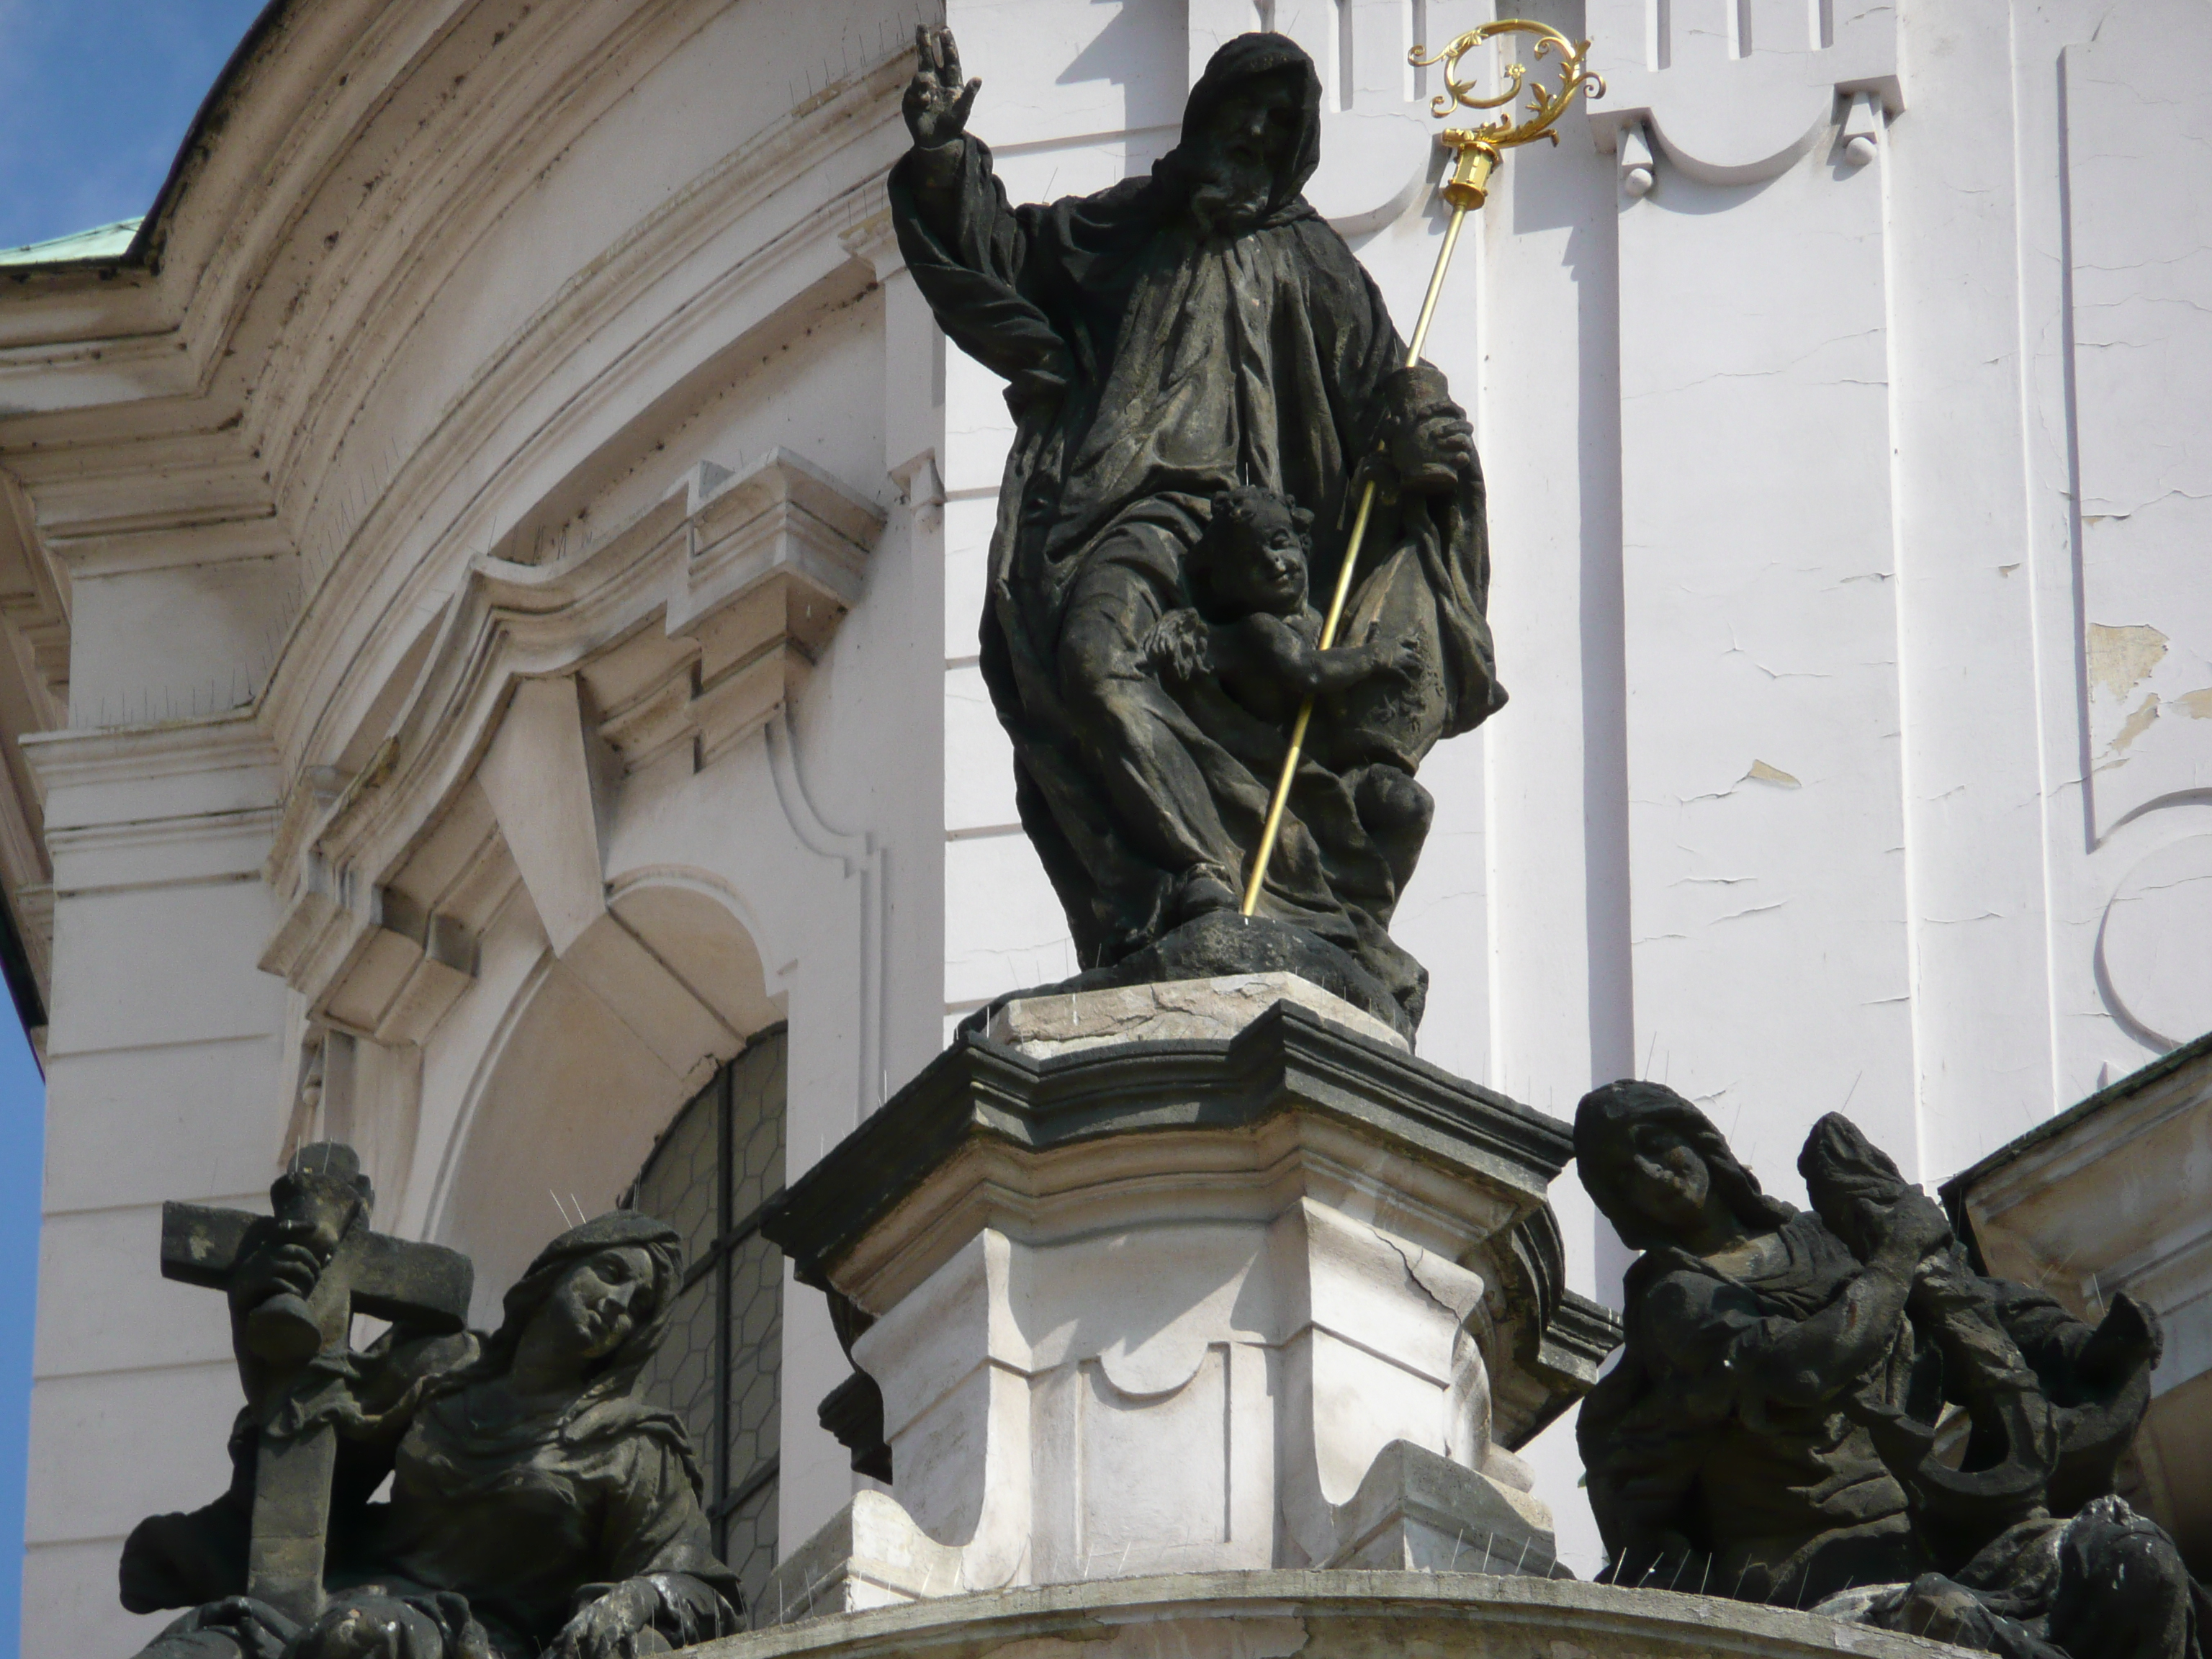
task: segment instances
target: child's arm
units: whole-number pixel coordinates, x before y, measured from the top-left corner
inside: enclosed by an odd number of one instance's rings
[[[1324,696],[1340,691],[1381,674],[1411,679],[1419,670],[1419,647],[1411,635],[1385,643],[1376,639],[1377,625],[1370,624],[1366,639],[1361,644],[1321,650],[1284,618],[1257,613],[1236,624],[1243,646],[1262,661],[1291,689],[1303,696]]]
[[[1163,683],[1173,685],[1183,684],[1218,672],[1213,636],[1215,632],[1194,609],[1170,611],[1152,625],[1140,646],[1140,657]]]

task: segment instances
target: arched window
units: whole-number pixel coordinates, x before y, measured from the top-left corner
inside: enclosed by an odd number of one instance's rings
[[[739,1577],[749,1600],[757,1595],[776,1559],[782,1267],[781,1253],[758,1232],[762,1210],[783,1184],[787,1034],[781,1025],[760,1035],[682,1109],[654,1146],[626,1199],[631,1207],[667,1220],[684,1234],[689,1266],[670,1335],[644,1381],[647,1396],[684,1418],[705,1474],[708,1506],[720,1555]]]

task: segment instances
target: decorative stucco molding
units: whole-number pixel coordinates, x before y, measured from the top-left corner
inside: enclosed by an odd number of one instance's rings
[[[315,1018],[382,1042],[422,1042],[473,975],[475,938],[520,878],[560,955],[604,932],[605,799],[629,772],[686,751],[687,769],[704,769],[776,719],[863,591],[869,552],[884,520],[876,505],[801,458],[778,448],[739,471],[702,461],[665,498],[611,537],[568,558],[535,566],[482,557],[453,604],[409,702],[364,770],[331,795],[295,789],[270,865],[286,905],[260,962],[308,999]],[[787,758],[775,777],[794,835],[805,848],[867,865],[878,856],[865,839],[828,833],[805,803]]]
[[[1591,66],[1607,82],[1607,97],[1589,107],[1593,134],[1601,151],[1616,153],[1625,134],[1648,128],[1649,141],[1683,173],[1707,183],[1744,185],[1777,176],[1810,151],[1858,94],[1872,94],[1890,118],[1904,109],[1895,6],[1858,0],[1816,0],[1808,7],[1753,6],[1749,0],[1589,0],[1587,28],[1592,41]],[[1848,157],[1855,165],[1873,159],[1870,148]],[[1873,137],[1855,125],[1847,137]]]

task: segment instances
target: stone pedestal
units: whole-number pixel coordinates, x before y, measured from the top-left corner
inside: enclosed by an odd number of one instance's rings
[[[1091,1046],[1084,996],[1059,998],[1048,1035],[1030,1020],[1028,1051],[967,1036],[791,1188],[766,1226],[805,1282],[831,1291],[857,1367],[878,1389],[890,1478],[782,1564],[756,1621],[968,1591],[1174,1571],[1353,1565],[1548,1574],[1554,1568],[1548,1516],[1513,1449],[1579,1395],[1614,1339],[1608,1315],[1561,1292],[1559,1242],[1543,1194],[1571,1152],[1565,1127],[1295,1002],[1236,995],[1209,1003],[1229,1036]],[[849,1393],[841,1389],[840,1422],[864,1421]]]

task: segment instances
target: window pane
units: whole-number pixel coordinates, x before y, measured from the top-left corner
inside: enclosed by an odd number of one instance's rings
[[[726,1522],[720,1546],[722,1558],[738,1577],[748,1607],[755,1607],[776,1558],[778,1481],[771,1479],[736,1508]]]
[[[781,1034],[755,1045],[732,1064],[732,1219],[741,1222],[782,1185],[784,1161],[785,1060],[787,1046]]]
[[[711,1486],[714,1476],[713,1453],[715,1434],[715,1303],[711,1277],[679,1298],[665,1340],[642,1375],[644,1397],[676,1413],[684,1419],[693,1447]]]
[[[732,1251],[729,1332],[730,1389],[729,1483],[731,1491],[743,1491],[760,1470],[778,1456],[780,1436],[780,1374],[782,1256],[775,1246],[757,1235]]]
[[[758,1234],[723,1231],[739,1227],[783,1184],[786,1042],[778,1031],[753,1044],[679,1113],[641,1170],[630,1200],[636,1209],[668,1220],[682,1232],[697,1280],[674,1310],[667,1338],[642,1381],[645,1395],[684,1418],[708,1482],[708,1504],[723,1558],[737,1573],[748,1597],[757,1595],[776,1559],[783,1260],[780,1251]]]
[[[684,1237],[687,1270],[703,1260],[716,1237],[720,1188],[718,1104],[719,1082],[714,1083],[682,1109],[641,1172],[633,1200],[635,1209],[671,1223]]]

